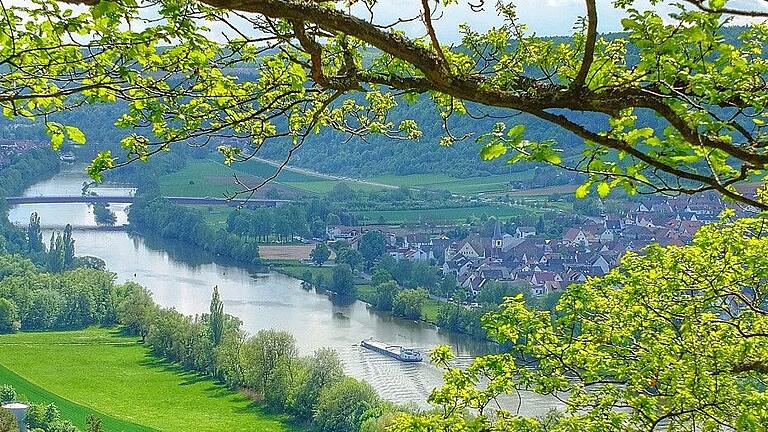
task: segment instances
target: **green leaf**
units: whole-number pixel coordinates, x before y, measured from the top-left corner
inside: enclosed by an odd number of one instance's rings
[[[575,196],[580,199],[584,198],[589,194],[592,183],[591,181],[587,182],[586,182],[578,187],[575,192]]]
[[[114,159],[112,158],[111,151],[110,150],[99,152],[90,165],[86,169],[89,176],[93,179],[98,182],[102,181],[102,176],[103,172],[114,167]]]
[[[50,141],[52,149],[58,151],[61,147],[64,141],[64,135],[62,132],[58,131],[53,131],[51,134],[51,141]]]
[[[599,183],[597,187],[597,192],[600,197],[603,198],[607,197],[611,190],[610,186],[607,182],[603,181],[604,182]]]
[[[65,126],[66,132],[70,140],[77,144],[81,144],[81,145],[86,143],[86,137],[82,131],[78,128],[73,126]]]
[[[481,150],[480,155],[483,160],[492,160],[497,158],[507,153],[508,149],[504,144],[497,142],[491,143],[485,146]]]

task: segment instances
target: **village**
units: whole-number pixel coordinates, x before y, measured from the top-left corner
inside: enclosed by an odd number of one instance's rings
[[[452,275],[465,293],[465,304],[470,305],[486,284],[493,281],[528,286],[535,297],[559,292],[572,283],[584,282],[589,276],[601,276],[617,265],[627,251],[640,251],[649,244],[657,243],[663,246],[688,244],[702,225],[716,222],[726,205],[716,194],[701,194],[692,197],[684,196],[674,197],[650,196],[638,202],[627,202],[624,213],[584,218],[581,222],[572,226],[563,226],[561,236],[554,238],[540,235],[534,226],[520,226],[510,230],[509,225],[496,220],[491,235],[473,231],[461,239],[451,238],[444,234],[434,234],[434,229],[427,230],[394,225],[332,226],[327,229],[328,242],[345,242],[354,250],[365,232],[376,230],[385,234],[388,240],[387,253],[395,259],[429,263],[439,269],[443,276]],[[749,213],[745,208],[736,212]]]

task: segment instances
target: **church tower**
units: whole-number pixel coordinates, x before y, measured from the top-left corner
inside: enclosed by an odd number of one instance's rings
[[[494,227],[493,235],[491,241],[491,258],[500,258],[502,252],[503,244],[503,235],[502,235],[500,222],[497,220]]]

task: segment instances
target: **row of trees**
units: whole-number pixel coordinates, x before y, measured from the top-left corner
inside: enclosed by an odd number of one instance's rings
[[[308,222],[305,207],[296,205],[288,205],[280,207],[251,210],[243,209],[231,212],[227,219],[227,231],[242,236],[251,237],[260,242],[292,242],[295,236],[306,237],[310,235],[321,238],[325,237],[325,222],[319,219]]]
[[[42,264],[51,272],[58,273],[75,267],[78,263],[75,256],[75,241],[72,235],[73,230],[71,225],[68,223],[62,233],[52,232],[48,247],[44,244],[41,225],[41,219],[35,211],[30,217],[26,232],[26,247],[25,254],[36,262]]]
[[[114,284],[114,274],[102,270],[81,268],[60,273],[45,273],[39,272],[33,262],[17,255],[0,255],[0,332],[11,332],[19,329],[31,330],[75,329],[95,325],[114,325],[117,321],[117,308],[126,294],[125,286]]]
[[[385,411],[389,412],[395,409],[381,401],[369,385],[345,376],[338,355],[331,349],[321,349],[308,357],[299,357],[295,339],[289,333],[273,330],[262,330],[250,337],[242,330],[240,319],[225,314],[217,287],[213,292],[209,313],[197,316],[186,316],[172,309],[161,309],[152,301],[151,294],[139,285],[128,284],[129,293],[119,309],[120,320],[128,331],[142,337],[155,355],[177,363],[189,370],[209,375],[233,388],[241,389],[262,398],[271,411],[291,414],[301,421],[311,422],[315,430],[325,432],[358,432],[365,421],[369,423],[366,430],[374,431],[377,418]]]
[[[182,241],[196,246],[203,250],[220,255],[229,257],[238,261],[250,264],[256,264],[260,263],[257,240],[251,236],[238,234],[214,227],[206,222],[203,214],[200,210],[173,204],[152,192],[140,196],[131,206],[128,219],[131,227],[140,232],[152,234],[163,238]]]

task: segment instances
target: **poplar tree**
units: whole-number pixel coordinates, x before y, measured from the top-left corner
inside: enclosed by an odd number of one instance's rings
[[[214,346],[218,346],[221,342],[224,329],[224,319],[223,304],[220,298],[218,287],[214,286],[210,307],[210,325],[212,341]]]

